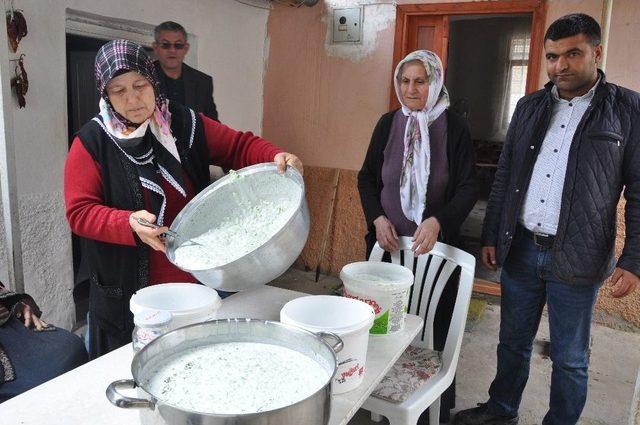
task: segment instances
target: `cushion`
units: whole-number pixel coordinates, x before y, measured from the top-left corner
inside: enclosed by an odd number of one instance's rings
[[[373,392],[372,396],[386,400],[395,403],[401,403],[409,397],[429,379],[440,371],[442,364],[440,352],[423,348],[409,346],[403,353],[398,360]]]

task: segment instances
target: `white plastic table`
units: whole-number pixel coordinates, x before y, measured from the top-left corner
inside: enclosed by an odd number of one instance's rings
[[[105,390],[110,383],[116,380],[131,378],[130,366],[133,353],[131,346],[127,345],[56,378],[0,405],[0,416],[3,424],[38,425],[73,425],[77,424],[108,425],[139,425],[139,415],[135,409],[123,409],[115,407],[106,399]],[[356,412],[422,327],[422,318],[408,314],[404,331],[390,336],[370,336],[367,355],[365,376],[361,385],[350,392],[333,396],[330,425],[346,424]],[[218,318],[244,317],[279,321],[279,311],[286,302],[307,294],[268,286],[235,294],[224,300],[218,314]]]

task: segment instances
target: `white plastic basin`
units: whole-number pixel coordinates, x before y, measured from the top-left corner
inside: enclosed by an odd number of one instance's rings
[[[216,318],[216,313],[221,304],[221,300],[216,291],[206,286],[192,283],[168,283],[164,284],[152,285],[139,290],[133,295],[130,301],[130,310],[135,315],[145,309],[168,311],[173,316],[169,326],[169,330],[192,324],[211,320]]]

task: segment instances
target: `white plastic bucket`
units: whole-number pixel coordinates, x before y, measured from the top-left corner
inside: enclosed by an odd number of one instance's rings
[[[410,288],[414,281],[413,273],[405,267],[395,264],[383,262],[367,262],[348,263],[341,271],[340,277],[344,285],[344,297],[361,300],[373,307],[376,317],[370,330],[370,334],[383,335],[396,333],[403,330],[406,316]]]
[[[280,311],[280,322],[297,326],[312,332],[327,331],[335,333],[342,338],[344,345],[343,349],[337,353],[338,368],[332,383],[332,393],[337,394],[349,391],[359,386],[364,377],[369,330],[373,322],[374,312],[371,307],[362,302],[337,296],[325,295],[299,297],[287,303]]]
[[[146,287],[137,291],[130,300],[130,310],[135,315],[141,311],[150,309],[171,312],[172,318],[168,326],[170,330],[191,324],[216,319],[216,313],[221,304],[221,300],[216,291],[206,286],[192,283],[166,283]]]

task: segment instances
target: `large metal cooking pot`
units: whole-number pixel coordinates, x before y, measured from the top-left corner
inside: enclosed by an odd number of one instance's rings
[[[210,425],[326,425],[329,420],[331,404],[331,383],[337,367],[335,352],[342,350],[342,340],[336,335],[328,332],[315,334],[302,329],[277,322],[252,319],[223,319],[183,327],[168,333],[154,340],[135,355],[132,362],[131,371],[134,379],[116,381],[110,384],[106,391],[107,398],[115,405],[122,408],[139,408],[142,425],[182,425],[187,424]],[[307,398],[294,404],[274,410],[251,414],[229,415],[219,415],[192,411],[165,403],[149,392],[144,384],[156,367],[170,357],[189,349],[223,342],[258,342],[278,345],[298,351],[314,359],[328,371],[330,376],[323,388]],[[138,399],[121,395],[119,389],[138,388]],[[324,338],[335,340],[332,347]]]
[[[175,265],[192,274],[201,282],[212,288],[228,291],[238,291],[264,284],[276,278],[286,271],[297,258],[305,245],[309,233],[310,223],[309,213],[305,195],[303,178],[295,168],[288,166],[284,177],[294,182],[302,189],[298,207],[290,219],[274,236],[261,246],[234,261],[212,268],[201,270],[194,270],[183,267],[175,262],[175,252],[181,241],[169,237],[167,243],[167,257]],[[262,200],[277,202],[283,195],[281,188],[260,185],[261,176],[267,173],[277,173],[276,163],[267,163],[245,167],[214,182],[189,202],[176,217],[170,229],[185,238],[196,237],[210,230],[229,217],[235,216],[249,204],[255,204]]]

